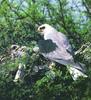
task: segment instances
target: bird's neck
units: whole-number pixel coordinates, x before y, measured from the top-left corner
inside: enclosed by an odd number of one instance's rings
[[[52,30],[49,31],[49,29],[46,33],[45,31],[44,38],[45,40],[52,39],[53,35],[54,35],[58,32],[54,29]]]

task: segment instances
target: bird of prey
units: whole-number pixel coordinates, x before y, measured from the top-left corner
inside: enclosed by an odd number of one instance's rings
[[[18,80],[23,80],[24,75],[25,73],[24,74],[25,69],[24,71],[25,65],[24,61],[23,63],[22,61],[23,57],[25,57],[28,52],[26,51],[28,51],[28,47],[24,46],[15,45],[11,45],[11,49],[10,47],[11,53],[11,59],[13,60],[17,60],[18,58],[19,63],[17,72],[16,73],[15,77],[13,81],[16,82],[20,81]]]
[[[86,77],[88,76],[85,74],[85,70],[83,66],[82,65],[82,64],[75,62],[73,56],[73,51],[68,39],[63,33],[59,32],[54,28],[48,24],[44,24],[38,27],[38,32],[42,35],[44,40],[39,41],[39,48],[42,55],[47,58],[51,60],[52,61],[54,61],[66,66],[67,66],[67,68],[72,76],[73,80],[77,80],[77,79],[79,76]]]

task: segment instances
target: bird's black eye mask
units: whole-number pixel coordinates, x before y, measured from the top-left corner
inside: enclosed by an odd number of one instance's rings
[[[41,26],[43,27],[40,27],[40,31],[41,30],[45,29],[45,26]]]
[[[40,50],[41,53],[49,53],[54,51],[55,49],[56,51],[57,45],[56,44],[52,42],[53,41],[49,39],[47,40],[39,40],[38,42],[38,46]]]
[[[16,46],[14,46],[10,49],[14,50],[18,47]]]

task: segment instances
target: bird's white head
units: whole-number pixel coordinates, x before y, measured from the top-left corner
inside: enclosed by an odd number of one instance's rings
[[[47,35],[55,32],[57,30],[48,24],[42,24],[42,25],[38,27],[38,32],[42,34],[40,35]]]

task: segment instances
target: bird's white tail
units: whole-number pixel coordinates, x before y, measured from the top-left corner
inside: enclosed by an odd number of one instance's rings
[[[67,68],[71,75],[74,81],[75,80],[76,80],[80,77],[89,77],[84,73],[84,69],[82,69],[80,64],[76,63],[77,64],[67,65]]]

